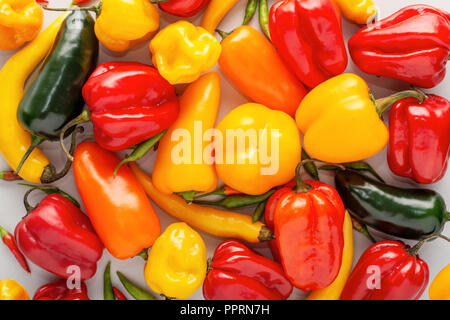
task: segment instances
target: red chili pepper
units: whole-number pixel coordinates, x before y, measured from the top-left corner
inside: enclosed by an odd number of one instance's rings
[[[284,274],[281,265],[254,252],[240,242],[233,240],[229,240],[223,242],[216,248],[210,269],[203,285],[203,294],[206,300],[286,300],[294,289]]]
[[[201,11],[211,0],[171,0],[159,3],[159,8],[164,11],[173,15],[181,17],[191,17],[195,15]]]
[[[106,149],[113,151],[124,150],[148,139],[160,133],[166,129],[177,119],[179,112],[179,103],[174,87],[161,76],[155,68],[144,64],[133,62],[108,62],[98,66],[83,87],[83,97],[91,112],[91,119],[94,126],[94,136],[99,145]]]
[[[410,178],[419,183],[428,184],[436,182],[442,178],[446,172],[448,160],[450,153],[450,102],[445,98],[435,95],[428,95],[428,98],[421,104],[414,98],[403,99],[398,102],[392,107],[390,115],[390,141],[388,149],[388,161],[390,169],[397,175],[404,177]]]
[[[84,282],[80,281],[80,287],[78,288],[69,289],[67,285],[67,280],[63,279],[60,279],[42,286],[36,291],[34,295],[33,300],[90,300],[88,296],[87,288]]]
[[[48,194],[35,208],[30,208],[26,199],[28,192],[24,200],[26,204],[28,213],[15,228],[15,235],[18,246],[27,258],[37,265],[50,272],[63,278],[67,278],[72,275],[68,270],[69,266],[77,265],[80,269],[80,279],[85,280],[93,277],[97,269],[97,261],[101,258],[103,251],[103,246],[95,232],[88,217],[73,203],[65,197],[57,193]]]
[[[118,289],[116,287],[112,287],[115,297],[116,295],[117,300],[128,300],[126,296]]]
[[[6,245],[15,257],[16,259],[22,267],[27,273],[31,273],[27,262],[26,259],[17,246],[14,236],[1,226],[0,227],[0,236],[5,245]]]
[[[274,217],[275,236],[282,264],[286,275],[294,286],[304,291],[316,290],[324,288],[331,284],[338,275],[341,265],[344,242],[343,233],[343,225],[345,214],[345,209],[342,201],[337,191],[332,187],[319,181],[301,180],[300,175],[300,170],[305,163],[301,162],[297,168],[296,181],[297,186],[295,191],[291,190],[284,192],[280,197],[276,206]]]
[[[322,82],[334,76],[341,74],[346,68],[348,61],[347,53],[342,31],[340,12],[336,10],[332,2],[328,0],[281,0],[274,4],[270,11],[270,32],[272,40],[280,55],[286,63],[303,83],[312,89]]]
[[[78,5],[81,5],[89,2],[92,0],[74,0],[74,3]]]
[[[355,34],[349,41],[349,49],[353,60],[360,69],[367,73],[400,80],[425,88],[431,88],[437,85],[444,79],[446,71],[446,65],[450,52],[450,14],[442,10],[426,5],[413,5],[404,8],[390,16],[375,23],[365,27]]]

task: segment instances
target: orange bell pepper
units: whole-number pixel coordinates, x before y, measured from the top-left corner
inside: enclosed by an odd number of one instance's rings
[[[114,171],[121,160],[115,154],[102,148],[92,141],[85,141],[78,145],[75,152],[73,166],[75,181],[85,207],[93,226],[104,245],[113,256],[118,259],[125,259],[135,256],[144,249],[150,247],[159,235],[161,230],[159,219],[139,182],[135,177],[128,166],[122,165],[115,176]]]
[[[274,47],[266,37],[252,27],[246,26],[242,26],[237,28],[222,41],[222,51],[219,61],[219,65],[224,72],[239,89],[246,95],[255,102],[262,104],[272,109],[283,111],[293,116],[306,93],[306,89],[296,78],[282,61]]]
[[[156,160],[153,171],[153,180],[157,189],[166,194],[189,191],[209,192],[216,189],[218,181],[213,162],[209,163],[204,154],[213,141],[203,141],[203,133],[214,128],[220,103],[220,76],[214,72],[204,75],[188,87],[180,99],[180,113],[178,118],[161,140],[159,144]],[[180,152],[179,146],[185,146],[189,150],[183,150],[183,158],[180,164],[173,157],[174,151],[178,150],[177,156]],[[200,131],[200,143],[196,142],[196,131]],[[213,150],[209,150],[210,156]],[[177,139],[173,140],[176,135]]]

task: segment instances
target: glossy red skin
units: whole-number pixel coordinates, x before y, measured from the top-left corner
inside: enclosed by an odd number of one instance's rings
[[[345,209],[342,201],[337,191],[332,187],[321,182],[305,180],[313,188],[309,191],[297,193],[291,191],[284,193],[278,201],[274,216],[275,236],[284,271],[292,284],[299,289],[306,291],[321,289],[330,285],[338,275],[341,265],[344,242],[343,231],[343,225],[345,214]]]
[[[169,127],[177,119],[179,112],[179,103],[174,87],[161,76],[155,68],[144,64],[133,62],[108,62],[98,66],[84,86],[82,91],[84,99],[91,113],[91,119],[94,126],[94,136],[99,145],[105,149],[112,151],[124,150],[140,143],[156,135]]]
[[[292,291],[293,287],[285,276],[280,264],[256,253],[241,243],[235,240],[228,240],[223,242],[216,248],[210,269],[203,285],[203,295],[206,300],[284,300],[288,298]]]
[[[364,252],[351,274],[341,295],[341,300],[418,300],[422,295],[427,286],[429,279],[429,270],[427,264],[417,256],[413,256],[408,253],[410,247],[398,241],[382,241],[374,244]],[[380,274],[380,285],[379,289],[370,289],[367,283],[372,284],[371,278],[374,274],[369,268],[373,268],[379,266]]]
[[[172,0],[158,4],[159,8],[164,11],[173,15],[181,17],[191,17],[195,15],[201,11],[211,0]]]
[[[66,198],[58,194],[50,194],[43,199],[34,210],[33,210],[16,226],[15,235],[18,246],[27,258],[40,267],[64,279],[70,277],[72,273],[67,273],[67,268],[73,265],[80,266],[80,279],[85,280],[93,277],[97,269],[97,262],[103,254],[103,245],[94,230],[87,216],[76,206]]]
[[[348,58],[342,31],[340,14],[330,0],[280,0],[271,7],[269,23],[271,38],[280,55],[284,61],[304,84],[311,88],[315,87],[328,79],[344,72],[348,62]]]
[[[65,279],[60,279],[42,286],[36,291],[34,295],[33,300],[90,300],[88,296],[87,288],[84,282],[81,282],[80,289],[68,289]]]
[[[445,98],[435,95],[430,94],[426,100],[421,104],[414,98],[409,98],[401,100],[392,107],[389,120],[390,124],[390,139],[387,157],[390,168],[396,175],[412,179],[421,184],[430,184],[438,181],[445,175],[450,153],[450,102]]]
[[[360,30],[349,41],[349,50],[353,60],[358,67],[365,72],[376,75],[401,80],[423,88],[433,88],[445,78],[447,60],[450,53],[450,14],[446,12],[427,5],[413,5],[404,8],[390,16]]]
[[[268,200],[266,204],[264,221],[267,227],[274,233],[274,218],[276,207],[280,198],[286,193],[291,191],[294,186],[295,186],[295,182],[290,182],[275,192]],[[281,259],[277,245],[276,240],[269,240],[269,246],[275,261],[280,262]]]

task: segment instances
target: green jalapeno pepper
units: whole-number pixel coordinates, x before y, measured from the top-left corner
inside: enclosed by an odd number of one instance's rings
[[[57,36],[53,47],[26,91],[18,109],[18,119],[24,128],[32,134],[32,141],[29,149],[25,154],[16,171],[17,173],[34,148],[45,140],[58,140],[61,129],[70,121],[79,115],[82,111],[84,104],[81,92],[84,84],[96,66],[99,46],[94,30],[95,21],[87,11],[75,10],[66,18]]]
[[[426,189],[408,189],[391,186],[350,170],[337,171],[335,178],[336,187],[347,209],[359,221],[375,229],[391,235],[407,239],[422,239],[429,235],[442,233],[445,223],[449,220],[449,214],[446,210],[445,200],[437,192]]]

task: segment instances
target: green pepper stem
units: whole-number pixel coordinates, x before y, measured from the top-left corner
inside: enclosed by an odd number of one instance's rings
[[[365,236],[373,243],[374,243],[378,242],[376,240],[368,230],[367,225],[361,222],[357,216],[357,215],[352,212],[351,210],[347,209],[351,217],[353,229]]]
[[[64,139],[67,131],[71,129],[73,127],[80,124],[86,123],[91,121],[90,118],[88,110],[84,110],[80,115],[65,125],[62,129],[60,135],[60,145],[70,162],[73,162],[73,157],[71,153],[67,151],[67,150],[64,143]]]
[[[148,259],[148,251],[149,249],[147,248],[145,249],[144,249],[135,256],[137,256],[141,257],[143,260],[147,261]]]
[[[0,238],[3,238],[9,234],[10,234],[8,231],[1,226],[0,227]]]
[[[149,293],[136,285],[124,276],[121,272],[117,271],[117,275],[119,279],[127,291],[137,300],[157,300],[154,296]]]
[[[226,32],[219,29],[214,30],[219,34],[222,39],[222,41],[227,37],[233,33],[233,31],[229,32]]]
[[[45,138],[32,134],[31,137],[31,141],[30,145],[28,149],[25,153],[20,162],[17,168],[14,173],[17,174],[19,173],[23,165],[27,159],[36,147],[46,140],[45,139]]]
[[[167,2],[172,0],[151,0],[150,2],[153,4],[157,4]]]
[[[42,8],[49,11],[91,11],[95,12],[96,16],[99,16],[101,12],[102,4],[100,1],[98,4],[90,7],[81,7],[73,6],[66,8],[53,8],[49,7],[46,5],[41,5]]]
[[[375,100],[375,105],[378,115],[381,117],[383,113],[391,107],[397,102],[400,100],[411,97],[416,98],[419,102],[421,105],[426,98],[427,100],[427,96],[422,92],[418,90],[407,90],[405,91],[399,92],[387,97]]]
[[[315,166],[315,162],[309,162],[305,163],[304,167],[306,171],[315,181],[320,181],[319,174],[316,164]],[[302,148],[301,156],[301,160],[308,160],[312,159],[304,149]]]
[[[268,227],[264,225],[261,229],[258,238],[258,240],[261,242],[273,240],[275,239],[275,235]]]
[[[300,173],[302,168],[306,163],[310,163],[315,161],[312,159],[305,159],[300,162],[297,166],[295,172],[295,177],[296,185],[295,192],[298,193],[305,193],[311,190],[312,186],[304,182],[302,178]]]
[[[194,201],[195,197],[195,195],[199,192],[191,190],[193,191],[190,191],[180,192],[174,193],[180,196],[189,204],[190,204]]]
[[[441,234],[433,234],[426,237],[415,245],[415,246],[410,249],[408,253],[412,256],[416,256],[423,245],[430,240],[431,240],[438,237],[445,240],[450,243],[450,238]]]
[[[80,208],[80,205],[76,199],[75,199],[67,193],[56,187],[48,185],[41,186],[24,183],[17,183],[22,186],[30,187],[30,189],[25,193],[23,201],[25,207],[27,212],[28,213],[35,209],[35,207],[31,206],[28,201],[28,197],[34,190],[38,190],[42,191],[48,195],[55,193],[59,194],[64,197],[66,198],[79,208]]]
[[[218,206],[223,207],[229,209],[233,209],[245,207],[253,205],[258,204],[263,201],[266,201],[277,189],[272,189],[267,192],[263,194],[254,196],[252,195],[232,195],[216,201],[202,200],[195,200],[191,202],[202,205],[207,205]]]

